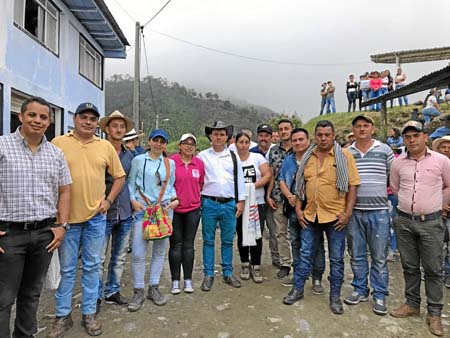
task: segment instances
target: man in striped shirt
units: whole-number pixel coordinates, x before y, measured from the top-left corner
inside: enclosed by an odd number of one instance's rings
[[[370,290],[368,286],[369,268],[367,253],[367,247],[371,255],[370,278],[370,283],[373,290],[373,311],[379,315],[387,315],[386,300],[388,293],[388,278],[387,253],[389,238],[389,211],[387,193],[387,185],[390,167],[394,157],[393,152],[389,146],[372,138],[375,130],[372,119],[365,115],[359,115],[352,120],[352,130],[355,136],[355,141],[348,149],[355,159],[361,181],[360,185],[357,191],[357,198],[349,225],[348,239],[351,249],[351,265],[354,276],[352,283],[354,291],[344,299],[345,304],[354,305],[368,300]]]

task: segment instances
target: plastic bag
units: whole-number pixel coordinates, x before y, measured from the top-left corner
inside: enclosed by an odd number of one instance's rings
[[[53,253],[53,255],[46,275],[45,282],[45,288],[49,290],[56,290],[58,287],[61,279],[60,268],[59,253],[57,248]]]

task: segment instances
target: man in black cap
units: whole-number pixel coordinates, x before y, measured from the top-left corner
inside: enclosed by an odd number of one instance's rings
[[[394,226],[401,258],[405,283],[405,304],[390,312],[393,317],[402,318],[419,315],[421,301],[420,292],[421,276],[420,269],[422,265],[425,272],[425,285],[428,313],[426,322],[432,334],[439,336],[444,334],[441,319],[441,314],[443,307],[442,251],[444,239],[444,227],[442,219],[442,205],[449,202],[443,200],[443,187],[450,187],[450,160],[445,156],[427,148],[426,144],[428,138],[420,121],[408,121],[403,128],[402,134],[407,153],[395,159],[391,167],[390,176],[390,185],[394,195],[398,195],[398,218]]]
[[[211,142],[211,147],[201,152],[198,156],[204,163],[205,171],[204,184],[202,190],[202,224],[204,279],[201,285],[202,291],[209,291],[214,283],[215,239],[216,227],[218,223],[221,230],[221,244],[223,279],[225,283],[236,288],[241,287],[241,283],[233,274],[232,260],[233,256],[233,242],[236,225],[236,219],[242,214],[246,197],[246,191],[240,158],[226,147],[226,143],[233,132],[233,125],[226,126],[224,122],[216,121],[213,127],[205,127],[205,133]]]

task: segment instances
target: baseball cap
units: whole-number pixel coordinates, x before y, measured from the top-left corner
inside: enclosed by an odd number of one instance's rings
[[[77,108],[75,112],[75,114],[84,113],[82,112],[90,111],[97,115],[97,117],[100,117],[100,115],[97,108],[94,104],[87,102],[80,104]]]
[[[424,131],[422,122],[411,120],[407,122],[406,122],[403,127],[402,130],[402,134],[403,134],[409,129],[413,129],[419,132],[423,132]]]
[[[196,137],[192,134],[190,133],[187,133],[183,134],[180,138],[179,143],[180,143],[188,139],[188,138],[192,138],[196,144],[197,142]]]
[[[374,125],[373,119],[366,115],[359,115],[355,117],[352,121],[352,126],[354,126],[357,120],[362,119],[370,123],[370,124]]]
[[[262,124],[257,127],[257,133],[264,132],[269,133],[267,134],[272,134],[273,132],[273,130],[271,126],[267,124]]]
[[[168,134],[165,130],[159,129],[154,129],[149,135],[149,139],[153,139],[157,137],[161,137],[162,138],[168,143],[169,139],[169,135]]]

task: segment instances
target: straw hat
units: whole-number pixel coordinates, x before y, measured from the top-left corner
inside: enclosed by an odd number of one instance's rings
[[[439,148],[442,143],[446,142],[450,142],[450,135],[446,135],[441,138],[435,139],[432,143],[432,148],[434,151],[438,151]]]
[[[120,111],[116,110],[113,112],[108,116],[106,116],[100,119],[99,124],[100,128],[105,132],[106,127],[112,119],[117,118],[119,118],[125,121],[126,127],[126,132],[129,133],[134,127],[134,122],[130,119],[122,114]]]

